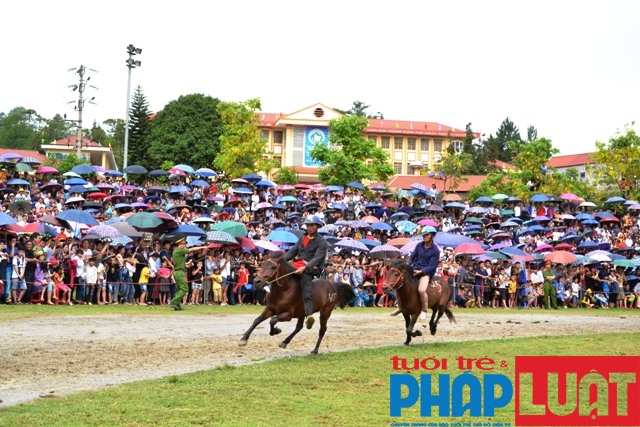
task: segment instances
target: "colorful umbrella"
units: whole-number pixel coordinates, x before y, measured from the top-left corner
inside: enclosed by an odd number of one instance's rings
[[[88,235],[95,235],[101,238],[111,238],[124,236],[122,232],[112,226],[108,225],[100,225],[89,228],[86,233]]]
[[[152,230],[158,227],[163,223],[161,219],[151,213],[145,212],[139,212],[127,218],[127,222],[132,226],[137,229],[146,230]]]
[[[266,240],[267,239],[273,242],[291,243],[295,243],[300,239],[296,235],[288,231],[280,230],[274,230],[266,236]]]
[[[576,255],[570,252],[561,250],[562,251],[556,251],[549,254],[545,257],[545,261],[550,261],[554,263],[561,264],[566,264],[573,263],[577,261]]]
[[[362,243],[356,240],[349,238],[344,238],[333,245],[340,248],[354,251],[369,252],[369,248]]]
[[[235,237],[228,233],[223,231],[211,231],[206,233],[206,241],[211,242],[225,244],[237,245],[238,243]]]
[[[454,251],[457,254],[464,254],[477,255],[484,254],[485,250],[478,244],[472,243],[463,243],[455,248]]]
[[[222,221],[213,225],[212,229],[216,231],[222,231],[226,232],[230,234],[234,237],[246,237],[248,233],[245,225],[239,222],[233,221]]]
[[[373,248],[369,251],[369,257],[372,258],[385,259],[390,258],[394,258],[398,257],[402,255],[402,251],[398,248],[394,246],[388,245],[381,245]]]
[[[94,217],[88,212],[76,209],[71,209],[69,210],[64,210],[57,215],[56,214],[56,218],[61,220],[68,221],[89,225],[98,225],[98,223]]]

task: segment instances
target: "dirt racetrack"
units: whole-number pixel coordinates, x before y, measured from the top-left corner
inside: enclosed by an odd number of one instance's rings
[[[279,324],[284,332],[275,338],[268,335],[268,321],[257,328],[246,347],[238,347],[239,338],[254,319],[255,315],[178,315],[168,312],[164,314],[66,316],[51,316],[0,322],[3,333],[2,362],[4,369],[0,370],[0,405],[12,405],[32,400],[46,394],[61,395],[139,380],[156,378],[207,369],[226,364],[238,365],[283,357],[308,354],[317,339],[318,324],[310,331],[303,329],[286,350],[280,349],[277,344],[293,329],[293,322]],[[509,310],[498,314],[475,311],[455,310],[458,324],[449,324],[444,318],[434,338],[424,329],[425,336],[414,338],[415,344],[466,340],[587,333],[638,332],[638,317],[623,315],[602,316],[547,312],[513,312]],[[404,341],[403,320],[364,309],[349,309],[334,313],[328,324],[328,330],[320,350],[321,354],[359,348],[399,345]]]

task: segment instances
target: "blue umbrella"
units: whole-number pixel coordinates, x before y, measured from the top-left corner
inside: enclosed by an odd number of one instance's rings
[[[69,210],[64,210],[57,215],[56,214],[56,218],[67,221],[71,221],[80,223],[88,225],[98,225],[98,223],[94,217],[88,212],[76,209],[71,209]]]
[[[602,211],[604,212],[599,212],[595,214],[595,217],[604,218],[614,218],[615,216],[615,215],[609,212],[606,212]]]
[[[93,166],[88,164],[81,164],[72,168],[71,171],[76,173],[80,175],[85,175],[93,173],[95,173],[95,170]]]
[[[482,197],[478,197],[475,201],[477,203],[492,203],[496,202],[490,197],[486,196],[480,196]]]
[[[118,210],[121,209],[131,209],[132,207],[132,205],[127,203],[118,203],[114,205],[114,209]]]
[[[391,225],[384,222],[378,222],[376,223],[372,223],[370,226],[372,229],[386,231],[391,231],[394,229]],[[397,222],[396,224],[396,228],[398,226]]]
[[[250,182],[257,182],[261,180],[263,178],[256,174],[247,174],[241,177],[244,179]]]
[[[176,185],[171,187],[169,191],[171,193],[185,193],[190,191],[189,187],[188,187],[184,185]]]
[[[178,164],[180,165],[176,165],[172,168],[176,168],[181,170],[189,174],[195,174],[195,169],[192,167],[188,165],[182,164]]]
[[[425,185],[418,183],[411,183],[409,187],[415,190],[418,190],[424,192],[430,192],[430,191]]]
[[[105,177],[106,176],[117,177],[122,177],[124,174],[121,172],[117,170],[108,170],[104,172]]]
[[[277,186],[276,184],[270,181],[266,180],[260,180],[255,183],[254,186],[259,187],[268,187],[272,188]]]
[[[595,242],[591,241],[582,241],[578,246],[579,249],[591,249],[599,247],[597,246],[599,245]]]
[[[392,222],[397,221],[407,220],[409,218],[409,214],[408,214],[404,212],[398,212],[391,215],[390,219]]]
[[[616,196],[608,198],[604,203],[606,204],[611,203],[623,203],[627,200],[624,198],[619,196]]]
[[[279,202],[284,202],[282,203],[291,202],[297,202],[297,198],[293,196],[284,196],[279,199]]]
[[[366,202],[364,206],[369,209],[372,208],[380,208],[381,206],[381,204],[380,203],[372,202]]]
[[[74,185],[69,188],[69,193],[83,193],[87,191],[87,188],[81,185]]]
[[[190,182],[189,185],[193,187],[209,187],[210,185],[209,183],[203,180],[194,180]]]
[[[211,169],[209,168],[200,168],[195,171],[195,173],[196,175],[204,177],[212,177],[217,176],[217,173]]]
[[[276,209],[280,210],[285,209],[285,206],[279,203],[275,203],[277,204],[273,204],[272,209]]]
[[[499,252],[506,254],[513,255],[526,255],[525,251],[521,249],[514,247],[505,247],[500,249],[499,248]]]
[[[466,207],[466,205],[462,203],[458,202],[452,202],[445,205],[444,204],[444,208],[455,209],[465,209]]]
[[[344,249],[365,252],[369,252],[370,249],[364,244],[357,240],[349,238],[344,238],[334,244],[334,246]]]
[[[7,185],[19,185],[30,186],[30,182],[26,180],[17,178],[15,179],[13,179],[8,182],[7,181]]]
[[[296,235],[290,232],[286,231],[279,230],[275,230],[268,234],[266,237],[267,240],[286,243],[295,243],[300,239]]]
[[[372,190],[375,191],[387,191],[387,187],[386,187],[383,185],[375,185],[369,188]]]
[[[543,194],[534,194],[530,199],[531,202],[547,202],[551,199],[549,197]]]
[[[328,185],[325,191],[328,192],[340,192],[344,191],[344,188],[342,186],[332,185]]]
[[[342,203],[332,203],[329,208],[341,210],[346,210],[347,208],[347,206]]]
[[[149,176],[154,177],[168,176],[170,174],[166,171],[162,170],[153,170],[148,173]]]
[[[585,213],[577,213],[579,214],[575,215],[575,218],[579,220],[592,219],[594,218],[589,214]]]
[[[16,224],[16,221],[9,215],[3,212],[0,212],[0,226],[4,226],[12,224]]]
[[[405,232],[414,232],[417,227],[418,229],[418,225],[410,221],[405,220],[402,220],[395,222],[394,225],[398,231]]]
[[[73,185],[86,185],[87,183],[88,182],[81,178],[74,177],[64,181],[64,184],[72,186]]]
[[[233,193],[236,194],[253,194],[253,190],[250,189],[245,187],[239,187],[237,188],[233,188]]]
[[[205,236],[206,232],[199,227],[195,225],[189,224],[181,224],[177,227],[172,229],[167,232],[167,234],[175,235],[190,236]]]
[[[367,239],[359,239],[358,242],[359,242],[370,248],[376,247],[381,245],[381,243],[375,240]]]
[[[144,167],[140,165],[130,165],[123,170],[123,172],[127,174],[138,175],[144,175],[148,173],[148,170]]]
[[[455,249],[458,246],[464,243],[471,243],[478,244],[477,241],[469,237],[457,234],[442,232],[436,234],[434,241],[438,246],[443,247],[450,247]],[[481,245],[484,248],[489,247],[486,245]],[[417,236],[421,241],[422,237],[421,236]]]
[[[586,219],[588,220],[583,220],[582,223],[584,225],[597,225],[600,223],[597,220],[593,219]]]
[[[365,188],[361,183],[354,181],[347,183],[346,186],[357,189],[363,191],[365,190]]]

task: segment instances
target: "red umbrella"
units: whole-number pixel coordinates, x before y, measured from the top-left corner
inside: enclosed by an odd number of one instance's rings
[[[250,238],[239,236],[241,237],[236,237],[236,239],[239,243],[242,248],[246,248],[247,249],[252,250],[256,249],[253,239],[248,239]]]
[[[575,249],[573,245],[566,243],[559,243],[561,244],[557,244],[554,248],[555,251],[571,251]]]
[[[107,194],[106,194],[102,192],[93,192],[95,193],[90,193],[88,196],[88,198],[101,199],[107,197]]]
[[[382,205],[383,207],[392,208],[398,208],[399,206],[398,202],[385,201],[387,202],[383,202]]]
[[[456,201],[460,201],[462,200],[461,196],[460,196],[456,194],[446,194],[448,195],[444,196],[442,200],[448,202]]]
[[[471,243],[463,243],[456,247],[453,251],[457,254],[463,254],[478,255],[483,254],[486,252],[479,244]]]
[[[567,264],[572,263],[577,261],[577,256],[571,252],[565,251],[557,251],[549,254],[545,257],[545,261],[550,261],[554,263],[561,264]]]
[[[411,241],[411,239],[407,238],[395,238],[386,242],[387,245],[393,246],[399,248],[403,247],[405,245]]]

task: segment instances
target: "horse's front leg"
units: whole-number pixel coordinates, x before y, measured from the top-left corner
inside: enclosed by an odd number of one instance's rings
[[[282,341],[279,345],[279,347],[284,349],[290,342],[300,331],[303,327],[304,317],[300,317],[297,322],[294,331]],[[290,318],[290,316],[288,320],[292,319]],[[273,323],[273,318],[272,321]]]
[[[250,328],[246,331],[239,342],[239,346],[246,346],[248,340],[251,334],[255,328],[267,318],[271,316],[271,310],[267,307],[254,321]]]
[[[270,334],[271,336],[276,335],[282,332],[283,331],[279,328],[275,326],[278,322],[285,321],[289,321],[291,320],[291,316],[287,313],[281,313],[281,314],[277,316],[273,316],[270,321]]]

